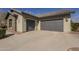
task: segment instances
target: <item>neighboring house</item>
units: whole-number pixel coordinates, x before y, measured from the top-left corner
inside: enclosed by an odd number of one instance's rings
[[[38,15],[34,16],[36,15],[33,15],[20,11],[13,9],[11,9],[7,15],[6,20],[7,18],[7,28],[8,30],[12,30],[18,32],[35,31],[34,30],[36,31],[43,30],[55,31],[66,32],[70,32],[71,30],[71,14],[75,12],[73,11],[67,11],[69,10],[55,12],[46,14]]]

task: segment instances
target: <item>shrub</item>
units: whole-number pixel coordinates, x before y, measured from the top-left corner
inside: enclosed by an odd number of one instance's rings
[[[6,27],[7,26],[4,25],[0,26],[0,38],[3,38],[5,36],[6,32]]]
[[[0,29],[0,38],[3,38],[5,36],[6,32],[6,30],[4,29]]]
[[[71,30],[74,31],[78,31],[79,25],[79,23],[73,23],[72,21],[71,26]]]

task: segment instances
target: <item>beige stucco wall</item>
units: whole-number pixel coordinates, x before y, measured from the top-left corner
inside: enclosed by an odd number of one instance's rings
[[[37,20],[35,20],[35,32],[37,29]]]
[[[17,32],[23,32],[23,16],[19,15],[18,14],[17,23]]]
[[[27,26],[26,22],[26,18],[23,17],[23,30],[22,28],[23,32],[26,32],[26,26]]]
[[[25,32],[26,30],[26,23],[25,19],[22,15],[15,12],[10,13],[13,15],[14,14],[18,15],[18,17],[16,21],[17,22],[16,25],[16,31],[19,32]],[[13,16],[12,15],[12,17],[13,17]],[[15,25],[15,24],[14,23],[14,25]]]
[[[37,20],[35,20],[35,31],[40,31],[41,29],[41,21]]]
[[[14,18],[11,14],[7,20],[7,29],[10,30],[15,30],[15,16]],[[9,19],[12,19],[12,27],[9,27]]]
[[[63,18],[63,31],[66,32],[71,32],[71,18],[65,18],[67,17]],[[66,21],[67,20],[69,21]]]

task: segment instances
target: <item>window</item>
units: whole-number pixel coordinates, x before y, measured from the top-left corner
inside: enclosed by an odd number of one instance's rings
[[[9,27],[12,27],[12,19],[9,19]]]

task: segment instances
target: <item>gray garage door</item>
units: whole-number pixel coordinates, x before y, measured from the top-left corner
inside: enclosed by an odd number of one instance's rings
[[[34,31],[35,27],[35,21],[33,20],[26,20],[27,27],[26,28],[27,31]]]
[[[61,31],[62,33],[63,29],[63,20],[56,20],[54,21],[41,21],[41,30],[45,30],[54,31]]]

